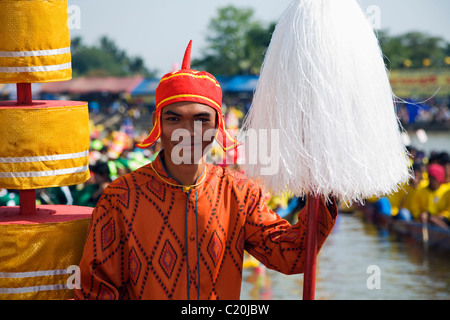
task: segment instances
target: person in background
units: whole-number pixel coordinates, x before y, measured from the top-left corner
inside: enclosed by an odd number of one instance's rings
[[[38,204],[53,205],[63,204],[66,205],[73,205],[74,201],[71,190],[69,186],[64,186],[62,187],[57,187],[41,189],[36,190],[36,199]]]
[[[445,183],[450,183],[450,157],[447,157],[443,162],[442,164],[445,170]]]
[[[446,191],[448,192],[445,192],[436,205],[436,214],[429,217],[430,221],[434,224],[439,226],[445,229],[450,229],[450,190]]]
[[[9,190],[4,188],[0,188],[0,206],[18,206],[20,203],[19,195],[19,191],[17,190]]]
[[[429,182],[428,186],[417,191],[412,202],[411,212],[414,219],[424,222],[426,221],[433,222],[435,218],[429,219],[438,214],[436,205],[446,191],[450,190],[450,184],[445,183],[445,171],[442,165],[433,162],[428,168],[428,176]]]
[[[95,207],[98,201],[102,195],[107,186],[111,183],[109,165],[105,162],[97,162],[95,165],[91,166],[91,179],[83,185],[73,191],[74,204],[81,206]]]
[[[395,219],[408,221],[413,219],[411,213],[416,192],[422,188],[421,183],[423,179],[422,173],[423,169],[421,168],[424,166],[418,163],[414,163],[412,166],[413,172],[413,176],[410,180],[408,184],[401,186],[398,191],[389,196],[388,198],[392,208],[392,215]]]

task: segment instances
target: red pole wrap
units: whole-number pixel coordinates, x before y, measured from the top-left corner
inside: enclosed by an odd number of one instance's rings
[[[32,96],[31,83],[18,83],[17,85],[16,83],[17,99],[17,104],[20,105],[31,105],[32,103]]]
[[[309,194],[308,199],[308,215],[307,220],[306,243],[307,249],[306,256],[304,277],[303,294],[303,300],[315,300],[315,289],[316,269],[317,247],[317,230],[320,198]]]
[[[20,215],[36,215],[36,195],[35,190],[20,190],[19,194],[20,196]],[[32,105],[32,96],[31,83],[16,83],[17,99],[17,105]]]

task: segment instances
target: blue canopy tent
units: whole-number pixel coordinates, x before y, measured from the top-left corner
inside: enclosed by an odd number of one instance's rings
[[[416,122],[417,118],[419,115],[421,109],[427,111],[431,109],[431,106],[421,102],[411,99],[409,100],[404,100],[408,103],[405,104],[408,112],[409,118],[409,123],[412,124]]]
[[[259,77],[258,75],[238,75],[240,76],[235,76],[231,78],[224,89],[224,92],[243,93],[252,93],[255,91],[256,87]]]
[[[133,96],[155,95],[156,89],[159,83],[159,79],[147,78],[142,81],[131,93],[132,97]]]
[[[229,83],[233,78],[233,76],[215,76],[216,79],[219,83],[223,92],[225,92],[227,87]]]

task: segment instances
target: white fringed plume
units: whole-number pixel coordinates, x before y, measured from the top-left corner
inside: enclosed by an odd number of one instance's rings
[[[261,129],[279,129],[279,142],[273,146],[267,138],[270,150],[279,150],[279,169],[267,175],[261,174],[267,163],[250,164],[244,159],[242,165],[247,175],[259,179],[277,195],[288,190],[298,196],[309,194],[328,196],[332,195],[349,202],[360,201],[368,197],[388,194],[396,190],[399,184],[408,181],[410,174],[406,149],[402,142],[391,89],[378,41],[370,24],[356,0],[296,0],[291,3],[278,22],[264,60],[251,109],[246,117],[240,137],[247,149],[256,143],[247,133]]]

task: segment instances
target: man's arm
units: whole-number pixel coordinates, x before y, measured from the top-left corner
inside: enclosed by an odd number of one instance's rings
[[[269,268],[279,271],[286,274],[303,273],[306,256],[306,238],[308,203],[298,214],[298,221],[295,225],[291,225],[285,220],[281,218],[272,211],[268,209],[261,191],[248,198],[249,199],[245,231],[246,236],[245,249],[256,258]],[[318,250],[320,249],[331,231],[335,223],[337,215],[337,207],[334,199],[326,206],[324,200],[321,200],[319,208],[318,235]],[[252,203],[252,199],[257,202]]]
[[[123,232],[121,232],[123,223],[118,205],[117,198],[106,190],[93,212],[92,219],[89,227],[88,234],[81,261],[79,265],[80,271],[80,289],[74,289],[74,299],[90,299],[112,300],[119,299],[121,287],[126,283],[128,274],[127,270],[128,264],[125,260],[127,259],[126,249]]]

